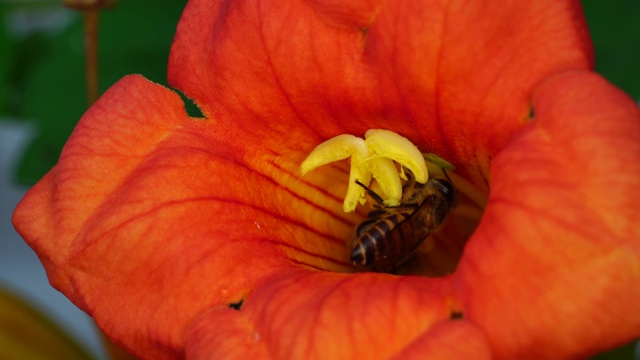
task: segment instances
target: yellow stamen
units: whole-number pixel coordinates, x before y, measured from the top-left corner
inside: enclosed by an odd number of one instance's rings
[[[419,149],[406,138],[391,131],[379,129],[371,129],[366,132],[365,137],[365,142],[367,147],[372,155],[385,157],[394,160],[411,171],[415,178],[420,183],[425,183],[428,179],[428,173],[424,158]]]
[[[365,195],[365,189],[355,183],[356,179],[368,186],[371,180],[371,173],[363,162],[363,159],[367,158],[369,153],[367,148],[363,139],[347,134],[343,134],[332,138],[318,145],[301,164],[301,173],[304,175],[318,167],[336,161],[345,159],[351,157],[351,162],[350,177],[346,195],[343,204],[343,211],[348,212],[354,212],[358,202],[364,204],[366,200]]]
[[[398,172],[398,171],[392,160],[384,157],[374,157],[366,160],[367,167],[371,172],[373,177],[379,185],[383,193],[382,195],[385,205],[390,206],[398,205],[402,195],[402,186]]]
[[[302,176],[318,167],[332,162],[349,158],[351,163],[349,181],[345,198],[343,204],[343,211],[348,212],[354,211],[358,203],[362,204],[366,203],[366,190],[357,184],[356,179],[367,187],[374,178],[381,188],[384,204],[388,206],[398,205],[402,195],[402,188],[401,177],[406,180],[404,172],[405,167],[410,170],[418,182],[425,183],[428,179],[428,171],[425,159],[419,149],[407,139],[391,131],[379,129],[373,129],[366,132],[364,140],[349,134],[342,134],[328,140],[317,146],[302,163],[301,168]],[[400,170],[395,166],[394,161],[400,164]]]
[[[366,190],[361,186],[356,183],[356,179],[366,186],[370,185],[372,174],[366,167],[359,164],[356,158],[351,158],[351,168],[347,190],[347,192],[343,204],[343,212],[354,212],[358,202],[362,205],[364,205],[366,201]]]
[[[302,176],[318,167],[335,161],[342,160],[357,154],[362,158],[366,158],[369,153],[367,148],[363,139],[347,134],[343,134],[332,138],[318,145],[308,156],[301,165]]]

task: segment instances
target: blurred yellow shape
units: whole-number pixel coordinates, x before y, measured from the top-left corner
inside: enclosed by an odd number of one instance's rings
[[[44,315],[4,289],[0,288],[0,359],[92,359],[89,353]]]

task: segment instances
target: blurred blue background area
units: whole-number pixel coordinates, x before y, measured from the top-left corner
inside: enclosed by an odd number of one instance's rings
[[[56,162],[61,150],[77,121],[87,108],[84,63],[83,23],[80,13],[63,7],[60,1],[35,0],[0,1],[0,286],[11,291],[45,312],[67,332],[87,348],[92,357],[103,360],[107,357],[91,319],[79,310],[49,285],[42,266],[35,255],[13,230],[10,219],[13,209],[28,188],[45,174]],[[137,0],[120,2],[115,8],[103,11],[100,18],[99,43],[99,82],[101,93],[125,74],[138,73],[155,82],[166,85],[166,66],[173,34],[186,0]],[[596,70],[625,91],[638,102],[640,97],[640,0],[584,0],[583,4],[596,50]],[[633,359],[634,346],[630,345],[596,358],[601,359]]]

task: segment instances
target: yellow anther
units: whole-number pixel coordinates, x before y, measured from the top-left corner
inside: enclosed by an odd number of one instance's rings
[[[318,167],[332,162],[345,159],[351,157],[351,162],[350,177],[346,195],[343,204],[343,210],[346,212],[353,212],[359,202],[364,205],[366,199],[365,197],[366,193],[365,189],[355,183],[356,179],[368,186],[371,180],[371,173],[363,161],[370,155],[363,139],[347,134],[343,134],[332,138],[318,145],[301,164],[301,168],[302,176]]]
[[[365,142],[367,147],[372,155],[384,157],[388,158],[397,162],[411,171],[415,178],[420,183],[426,183],[428,179],[428,171],[422,154],[419,149],[406,138],[391,131],[379,129],[371,129],[366,132],[365,137]]]
[[[353,212],[358,204],[364,205],[366,201],[366,190],[361,186],[356,183],[356,179],[366,186],[370,185],[372,174],[366,167],[359,164],[358,163],[357,159],[351,158],[351,168],[347,190],[347,192],[343,204],[343,212]]]
[[[371,171],[372,176],[378,183],[382,191],[381,195],[384,200],[385,205],[391,206],[398,205],[402,195],[402,185],[398,171],[392,160],[384,157],[374,157],[367,160],[366,161],[368,169]]]
[[[302,176],[320,166],[336,161],[345,159],[352,156],[357,155],[361,158],[365,158],[369,155],[368,150],[363,139],[347,134],[343,134],[334,137],[318,145],[308,156],[301,165]]]
[[[349,181],[345,198],[343,204],[343,211],[348,212],[354,211],[358,203],[364,204],[366,200],[366,190],[357,184],[356,180],[369,187],[372,178],[376,180],[380,187],[382,192],[381,196],[387,206],[397,205],[402,197],[401,175],[404,180],[403,166],[410,170],[418,182],[425,183],[428,179],[428,172],[426,163],[422,153],[407,139],[388,130],[373,129],[366,132],[364,140],[349,134],[342,134],[328,140],[317,146],[302,163],[300,168],[303,175],[318,167],[332,162],[349,158],[351,163]],[[394,161],[400,164],[400,170],[395,166]]]

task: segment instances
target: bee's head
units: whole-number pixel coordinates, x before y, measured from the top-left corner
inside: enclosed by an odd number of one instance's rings
[[[434,181],[439,191],[441,191],[445,198],[449,206],[453,206],[456,196],[456,190],[452,182],[446,179],[442,178],[435,178]]]

